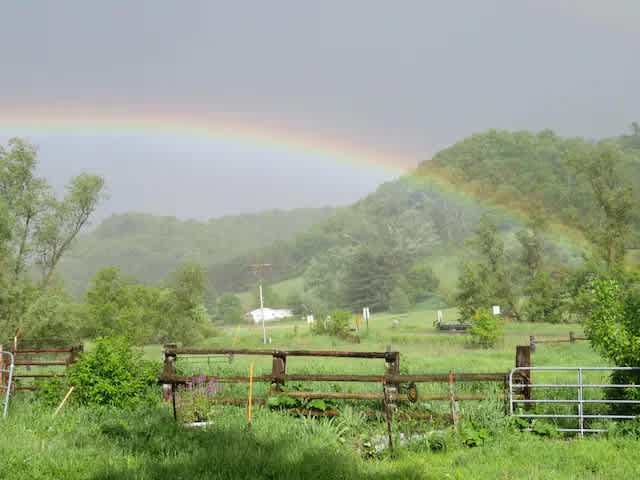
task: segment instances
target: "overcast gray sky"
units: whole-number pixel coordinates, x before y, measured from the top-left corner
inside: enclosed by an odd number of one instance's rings
[[[416,163],[473,132],[494,128],[537,130],[550,127],[561,135],[599,137],[622,133],[631,121],[640,119],[640,4],[638,0],[432,1],[174,1],[0,1],[0,111],[46,105],[143,110],[148,108],[232,117],[246,123],[331,138],[375,151],[396,152],[405,164]],[[58,187],[81,169],[105,174],[111,197],[101,208],[99,216],[130,210],[185,217],[204,218],[265,208],[344,204],[355,200],[398,172],[345,164],[293,151],[264,151],[254,146],[192,139],[172,135],[60,132],[4,126],[0,126],[0,143],[14,135],[27,136],[40,145],[41,171]]]

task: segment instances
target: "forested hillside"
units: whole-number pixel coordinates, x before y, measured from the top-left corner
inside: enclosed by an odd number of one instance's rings
[[[192,220],[183,221],[172,217],[161,217],[139,213],[128,213],[112,216],[104,221],[92,232],[81,236],[60,263],[59,269],[73,294],[79,296],[84,294],[93,275],[102,267],[117,266],[125,274],[134,276],[150,284],[163,280],[178,264],[186,260],[193,260],[205,265],[220,263],[254,249],[269,245],[276,241],[290,238],[296,233],[304,231],[314,224],[330,216],[334,209],[327,207],[314,209],[296,209],[288,211],[273,210],[255,214],[222,217],[203,222]]]
[[[635,214],[637,203],[630,207],[626,202],[636,202],[640,188],[640,136],[630,135],[598,143],[582,139],[564,139],[547,130],[536,133],[491,130],[462,140],[419,165],[413,175],[384,184],[375,192],[288,241],[281,241],[225,262],[207,267],[207,276],[216,293],[244,290],[254,284],[255,278],[248,274],[244,265],[260,262],[272,263],[273,267],[266,272],[266,279],[273,282],[304,275],[307,305],[314,301],[354,308],[365,302],[377,309],[388,309],[396,302],[419,301],[414,292],[425,286],[416,284],[419,273],[442,256],[459,255],[467,239],[473,235],[480,215],[491,210],[499,221],[496,231],[517,258],[530,242],[543,242],[546,261],[566,265],[580,261],[580,252],[565,247],[572,244],[599,244],[612,255],[638,244],[639,220]],[[604,212],[608,209],[629,216],[629,231],[617,231]],[[535,219],[535,232],[527,229],[528,219]],[[470,249],[465,255],[474,256]]]
[[[438,153],[429,161],[422,162],[416,170],[416,174],[421,177],[442,179],[459,191],[469,193],[477,198],[528,214],[535,210],[551,219],[576,228],[586,227],[584,222],[597,211],[597,203],[587,176],[577,174],[576,163],[585,158],[595,142],[579,138],[562,139],[548,129],[537,133],[490,130],[489,132],[473,135]],[[632,185],[635,192],[640,192],[640,135],[633,134],[607,140],[601,144],[609,144],[621,152],[620,164],[616,166],[618,176]],[[640,217],[636,217],[633,244],[639,244]]]
[[[504,261],[511,264],[533,244],[542,249],[547,264],[576,266],[582,255],[570,245],[595,245],[609,264],[629,248],[640,245],[637,193],[640,189],[640,135],[634,134],[598,142],[578,138],[564,139],[547,130],[536,133],[492,130],[466,138],[419,165],[411,175],[381,185],[378,190],[352,205],[336,209],[299,210],[220,218],[206,223],[125,213],[108,219],[92,233],[81,238],[59,267],[76,295],[85,291],[92,274],[104,266],[113,265],[152,285],[162,280],[182,260],[196,260],[205,267],[208,309],[215,309],[215,298],[226,292],[238,292],[254,287],[256,280],[246,266],[256,263],[273,264],[264,273],[268,283],[299,277],[304,280],[304,288],[279,303],[309,311],[338,306],[356,309],[365,303],[375,310],[406,309],[406,305],[422,301],[436,295],[445,303],[457,302],[450,280],[447,289],[438,288],[439,279],[431,267],[446,258],[448,277],[458,277],[457,264],[482,255],[467,246],[467,240],[477,233],[478,219],[492,211],[496,225],[484,230],[499,235],[505,246]],[[516,296],[525,294],[527,285],[519,285]],[[619,216],[617,224],[606,212]]]

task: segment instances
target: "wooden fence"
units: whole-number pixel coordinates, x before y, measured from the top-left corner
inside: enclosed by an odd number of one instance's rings
[[[570,330],[568,339],[556,338],[537,340],[536,341],[535,336],[531,335],[530,337],[530,348],[531,352],[535,352],[536,344],[559,343],[574,343],[581,340],[587,340],[587,338],[583,336],[576,336],[574,332]]]
[[[271,384],[270,393],[297,398],[311,399],[384,400],[387,404],[384,388],[382,393],[321,392],[304,391],[282,392],[281,386],[290,381],[303,382],[307,381],[348,382],[368,382],[396,386],[407,384],[430,383],[471,382],[501,382],[507,391],[509,372],[484,373],[422,374],[399,374],[400,353],[395,351],[377,352],[290,350],[212,349],[178,348],[172,343],[164,348],[164,366],[162,374],[158,378],[158,382],[163,384],[164,397],[168,400],[175,397],[176,385],[185,384],[193,380],[193,376],[176,375],[176,362],[179,355],[251,355],[272,357],[272,374],[253,376],[252,382],[266,382]],[[322,357],[372,359],[385,359],[385,372],[377,375],[332,374],[305,374],[287,373],[287,361],[288,357]],[[448,393],[431,393],[416,395],[412,400],[453,400],[472,400],[482,400],[488,397],[482,394]],[[204,380],[222,383],[249,383],[250,376],[223,377],[210,375],[202,375]],[[517,347],[516,358],[516,366],[530,366],[530,353],[529,346]],[[219,398],[220,403],[241,404],[248,402],[243,398]],[[392,400],[408,401],[406,394],[394,394]],[[525,399],[530,399],[528,389],[522,388],[522,394]]]

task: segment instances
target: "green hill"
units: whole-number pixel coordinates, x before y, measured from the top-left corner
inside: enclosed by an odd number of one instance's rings
[[[114,215],[103,221],[93,232],[80,236],[69,253],[61,261],[59,270],[76,296],[82,295],[94,273],[101,268],[113,265],[118,266],[124,273],[132,275],[148,283],[155,283],[163,279],[182,260],[195,260],[205,265],[220,263],[249,251],[272,244],[276,241],[289,238],[332,214],[333,208],[326,207],[314,209],[272,210],[254,214],[221,217],[204,222],[189,220],[179,220],[174,217],[162,217],[139,213],[129,213]]]
[[[268,212],[215,219],[208,222],[180,221],[174,218],[137,214],[116,215],[103,222],[94,232],[83,236],[61,264],[60,269],[76,295],[83,292],[94,272],[103,266],[116,265],[126,272],[152,284],[160,280],[181,260],[196,260],[205,265],[211,296],[228,291],[241,292],[254,287],[256,280],[246,267],[253,263],[272,263],[272,267],[265,272],[266,282],[275,283],[295,278],[305,279],[296,283],[331,303],[347,305],[346,295],[352,297],[367,288],[388,291],[381,305],[389,304],[388,289],[397,284],[410,291],[405,283],[411,268],[422,263],[432,266],[441,279],[438,295],[450,295],[457,277],[457,266],[465,253],[465,240],[471,235],[480,215],[490,210],[499,217],[501,231],[506,243],[516,244],[514,233],[530,212],[543,216],[551,226],[546,256],[566,265],[580,260],[580,254],[572,245],[586,244],[580,222],[594,216],[596,207],[588,182],[569,168],[566,159],[583,155],[595,142],[579,138],[562,138],[547,130],[536,133],[490,130],[467,138],[438,153],[430,160],[422,162],[410,175],[381,185],[376,191],[348,207]],[[607,140],[616,144],[624,154],[618,174],[632,184],[636,193],[640,191],[640,136],[624,136]],[[637,217],[630,247],[640,248],[640,221]]]
[[[568,157],[582,155],[594,142],[578,138],[564,139],[547,130],[536,133],[491,130],[467,138],[436,154],[433,159],[421,163],[412,175],[381,185],[378,190],[350,206],[339,209],[332,215],[289,240],[280,241],[207,268],[209,280],[217,292],[247,290],[256,280],[246,272],[245,265],[258,262],[272,263],[273,267],[264,275],[272,283],[304,275],[309,288],[314,276],[323,278],[320,283],[340,282],[341,267],[360,246],[379,251],[399,249],[409,258],[393,260],[405,264],[397,274],[403,275],[409,265],[422,262],[447,266],[446,273],[446,291],[450,292],[458,271],[451,272],[451,265],[459,263],[461,250],[482,213],[491,210],[499,217],[506,242],[516,243],[512,232],[530,212],[543,216],[550,225],[551,236],[547,256],[565,264],[579,262],[580,254],[572,245],[585,243],[580,221],[593,215],[596,208],[587,180],[574,174],[567,164]],[[636,193],[640,192],[640,141],[635,137],[624,136],[608,140],[617,144],[624,154],[619,176],[631,182]],[[636,223],[631,246],[640,246],[640,223]],[[456,255],[457,261],[451,261],[451,255]]]

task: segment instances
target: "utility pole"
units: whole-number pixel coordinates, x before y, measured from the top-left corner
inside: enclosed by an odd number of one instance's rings
[[[259,283],[259,293],[261,314],[263,333],[263,343],[266,344],[266,333],[264,313],[263,291],[262,288],[262,272],[265,267],[271,267],[273,264],[253,264],[249,265],[249,269],[255,272],[258,277]]]

